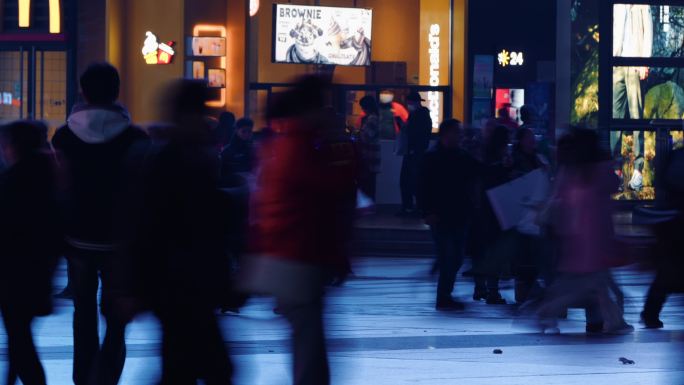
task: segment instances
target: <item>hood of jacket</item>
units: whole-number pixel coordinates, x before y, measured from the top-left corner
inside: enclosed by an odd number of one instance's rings
[[[130,115],[126,109],[120,105],[115,104],[108,106],[76,105],[73,110],[67,121],[68,126],[77,137],[86,143],[93,144],[105,143],[115,138],[129,127],[131,123]]]

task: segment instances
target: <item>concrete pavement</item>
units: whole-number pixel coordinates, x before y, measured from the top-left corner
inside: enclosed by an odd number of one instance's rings
[[[667,328],[658,331],[642,330],[638,324],[638,316],[651,275],[628,268],[617,271],[616,276],[626,294],[626,317],[637,329],[633,335],[592,337],[584,336],[584,311],[571,309],[568,320],[561,322],[562,335],[544,336],[521,327],[514,320],[512,308],[507,306],[490,306],[470,300],[472,281],[459,278],[456,295],[469,305],[463,313],[439,313],[434,310],[435,279],[428,276],[431,260],[422,258],[385,258],[359,258],[355,263],[355,275],[342,287],[329,290],[326,312],[333,384],[371,384],[375,385],[422,384],[624,384],[684,385],[684,296],[673,296],[667,304],[662,318]],[[290,383],[289,331],[285,322],[272,312],[273,302],[268,298],[253,298],[239,315],[221,316],[221,324],[236,367],[235,384],[276,385]],[[71,374],[71,302],[58,300],[55,315],[39,320],[35,326],[38,346],[51,384],[69,384]],[[130,326],[127,335],[129,354],[121,384],[152,384],[158,376],[160,360],[158,354],[160,335],[158,325],[152,316],[141,316]],[[6,337],[0,329],[0,377],[6,369]],[[513,297],[511,283],[503,282],[504,296],[511,301]],[[66,283],[65,272],[62,268],[58,278],[58,287]],[[618,361],[621,356],[635,361],[635,365],[624,365]],[[501,349],[504,354],[493,354],[493,349]]]

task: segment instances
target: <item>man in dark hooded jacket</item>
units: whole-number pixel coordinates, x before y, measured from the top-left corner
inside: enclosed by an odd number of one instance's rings
[[[407,106],[410,113],[406,125],[402,130],[401,134],[403,138],[403,144],[400,152],[403,157],[400,178],[400,186],[402,205],[402,209],[398,215],[409,215],[413,213],[415,209],[415,203],[418,184],[420,177],[420,169],[423,157],[429,146],[432,130],[432,122],[429,109],[421,105],[424,101],[418,92],[411,92],[406,98]]]
[[[71,284],[74,292],[74,365],[73,380],[76,385],[92,383],[103,384],[117,384],[122,371],[125,359],[124,322],[116,318],[111,310],[111,277],[119,247],[116,222],[118,215],[122,210],[126,189],[131,186],[132,170],[138,169],[136,163],[141,160],[148,144],[148,136],[141,130],[132,125],[130,116],[124,107],[116,103],[119,94],[120,80],[117,70],[108,63],[97,63],[89,66],[80,78],[81,89],[85,103],[75,106],[67,121],[67,125],[58,130],[52,140],[62,172],[66,179],[64,200],[68,249],[66,254],[69,262]],[[102,312],[108,322],[104,341],[100,347],[98,329],[97,298],[99,282],[99,277],[102,281]]]

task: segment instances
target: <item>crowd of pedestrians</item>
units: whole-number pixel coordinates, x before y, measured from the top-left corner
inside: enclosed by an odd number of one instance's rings
[[[159,320],[162,330],[162,384],[230,384],[233,370],[216,311],[237,312],[251,294],[272,296],[292,330],[293,380],[296,385],[324,385],[330,382],[323,318],[326,286],[342,284],[351,272],[347,243],[351,240],[359,192],[374,201],[378,175],[382,171],[381,139],[396,140],[395,154],[402,156],[400,183],[403,216],[421,217],[430,228],[438,254],[433,269],[439,274],[435,303],[437,311],[461,311],[468,305],[451,296],[466,255],[472,259],[473,299],[491,305],[506,305],[498,284],[503,277],[515,278],[515,300],[522,316],[531,317],[539,332],[558,333],[557,322],[571,306],[586,309],[588,333],[628,333],[634,329],[623,318],[622,294],[611,275],[611,269],[628,263],[614,241],[610,197],[619,185],[595,132],[576,128],[559,140],[554,158],[540,150],[530,118],[522,128],[509,118],[493,120],[475,135],[455,119],[445,119],[439,126],[436,143],[431,144],[432,119],[417,91],[406,96],[407,110],[387,91],[360,99],[363,115],[357,135],[349,135],[332,108],[330,84],[313,75],[299,79],[290,90],[272,96],[267,111],[268,127],[255,132],[254,121],[225,112],[216,120],[208,117],[209,90],[202,81],[179,80],[163,92],[162,122],[144,130],[136,126],[118,99],[120,82],[117,70],[108,63],[91,64],[80,77],[82,101],[74,107],[65,124],[48,140],[48,127],[35,121],[19,121],[0,127],[0,148],[4,168],[0,176],[0,306],[8,338],[9,363],[8,384],[43,385],[47,381],[30,331],[33,318],[52,313],[52,279],[60,257],[67,257],[69,285],[64,294],[73,298],[73,382],[77,385],[118,384],[126,361],[125,330],[136,315],[148,311]],[[672,216],[657,227],[659,245],[656,276],[642,314],[646,328],[664,327],[658,316],[668,295],[682,289],[678,279],[682,260],[675,257],[677,238],[684,216],[683,156],[680,150],[673,153],[664,172]],[[537,173],[536,183],[523,186],[528,190],[517,223],[503,225],[501,207],[492,197],[491,190]],[[99,311],[107,322],[103,340],[99,341]]]

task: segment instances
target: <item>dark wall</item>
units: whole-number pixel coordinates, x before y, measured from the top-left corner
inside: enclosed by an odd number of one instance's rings
[[[196,24],[207,24],[226,25],[227,13],[227,1],[205,0],[193,0],[185,2],[185,36],[192,36],[193,28]]]
[[[86,67],[90,63],[96,61],[104,61],[106,57],[106,0],[78,0],[77,21],[77,64],[77,73],[80,74]]]
[[[479,54],[489,54],[494,55],[504,48],[510,50],[520,50],[524,52],[526,62],[523,68],[509,68],[505,71],[495,71],[495,83],[502,85],[510,85],[523,84],[535,81],[537,76],[537,61],[555,61],[556,33],[556,1],[552,0],[475,0],[469,2],[469,11],[468,36],[470,64],[474,55]],[[469,74],[473,73],[471,66]]]

